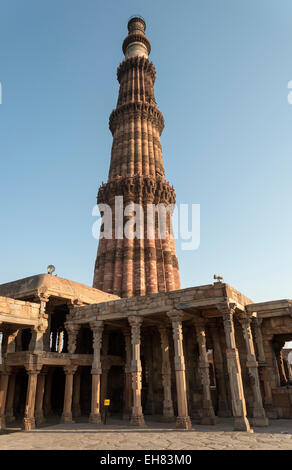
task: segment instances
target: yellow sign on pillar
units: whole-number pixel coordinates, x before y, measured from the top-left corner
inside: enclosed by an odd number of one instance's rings
[[[110,406],[110,399],[105,399],[104,402],[104,406]]]

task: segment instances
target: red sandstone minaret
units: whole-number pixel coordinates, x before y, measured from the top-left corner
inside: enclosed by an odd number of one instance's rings
[[[128,34],[123,43],[123,51],[125,58],[117,70],[117,77],[120,84],[119,96],[116,109],[110,115],[109,126],[113,136],[111,159],[108,182],[100,187],[97,199],[98,204],[108,204],[115,212],[115,196],[123,196],[123,208],[130,204],[139,204],[144,210],[144,239],[134,238],[110,239],[100,238],[95,268],[93,287],[123,297],[129,297],[179,289],[180,285],[179,271],[174,240],[170,234],[170,216],[169,214],[167,235],[163,240],[158,235],[158,225],[156,216],[154,237],[147,237],[147,224],[149,228],[149,217],[146,221],[146,206],[150,204],[163,204],[167,207],[175,203],[175,191],[165,179],[160,137],[164,126],[164,119],[156,104],[153,87],[156,75],[155,66],[147,59],[151,49],[150,42],[145,34],[146,24],[141,17],[132,17],[128,23]],[[129,220],[129,216],[123,219],[123,225]]]

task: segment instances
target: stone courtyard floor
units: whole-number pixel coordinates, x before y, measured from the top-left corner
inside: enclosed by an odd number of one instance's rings
[[[147,426],[138,428],[125,425],[124,421],[111,418],[106,425],[96,425],[85,422],[81,422],[70,424],[57,424],[46,426],[30,431],[17,431],[12,429],[6,434],[0,435],[0,450],[131,450],[224,450],[238,450],[242,449],[249,450],[255,449],[262,450],[292,450],[292,420],[270,420],[269,428],[254,428],[254,434],[236,432],[232,431],[233,426],[232,419],[220,419],[220,423],[214,426],[204,426],[197,424],[193,424],[193,429],[188,431],[176,430],[173,424],[168,424],[149,421]]]

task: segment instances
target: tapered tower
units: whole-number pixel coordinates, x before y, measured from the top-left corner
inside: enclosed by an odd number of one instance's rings
[[[113,136],[110,167],[107,183],[100,187],[97,199],[98,204],[106,204],[110,206],[113,214],[112,238],[100,238],[95,268],[93,287],[123,297],[129,297],[179,289],[180,285],[179,271],[174,240],[170,233],[171,211],[167,212],[166,237],[159,236],[157,213],[151,223],[149,206],[163,204],[167,210],[175,203],[175,193],[173,187],[166,182],[160,140],[160,136],[164,127],[164,119],[156,104],[154,93],[154,84],[156,76],[155,66],[148,59],[151,49],[150,42],[145,34],[146,24],[141,17],[132,17],[128,23],[128,35],[125,39],[122,47],[125,58],[118,68],[117,76],[120,86],[117,107],[110,115],[109,126]],[[139,237],[127,237],[123,229],[139,211],[139,208],[144,211],[137,224],[132,227],[132,232],[140,233]],[[122,218],[115,216],[121,205],[124,212]],[[122,231],[116,224],[122,225]]]

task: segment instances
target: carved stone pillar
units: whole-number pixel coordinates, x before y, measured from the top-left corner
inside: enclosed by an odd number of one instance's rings
[[[72,409],[73,417],[76,418],[81,416],[80,401],[80,384],[81,374],[78,370],[74,377],[73,388],[73,394]]]
[[[36,394],[38,374],[39,374],[41,367],[30,369],[32,368],[26,367],[27,372],[28,376],[28,381],[26,398],[26,402],[24,418],[24,430],[30,430],[35,428],[35,406]]]
[[[191,429],[191,423],[190,418],[188,414],[188,409],[186,391],[185,364],[184,358],[183,345],[182,324],[183,312],[177,310],[166,313],[171,320],[172,324],[174,346],[174,350],[175,358],[174,356],[175,365],[176,381],[177,397],[178,415],[176,421],[176,427],[183,429]]]
[[[175,420],[171,392],[171,368],[169,355],[169,351],[168,330],[162,326],[158,328],[160,335],[162,355],[162,379],[164,395],[163,408],[163,421],[167,422],[171,422]]]
[[[218,325],[215,320],[210,323],[210,330],[212,338],[214,362],[216,379],[216,385],[218,396],[218,416],[223,417],[231,417],[231,410],[229,409],[227,393],[225,378],[224,365],[223,357],[221,347],[220,338],[218,332]]]
[[[72,365],[63,368],[66,375],[65,387],[64,398],[64,404],[63,411],[61,419],[61,422],[67,422],[71,423],[73,422],[72,417],[72,404],[73,384],[73,380],[75,372],[76,372],[77,366],[70,366]]]
[[[65,327],[68,335],[68,353],[73,354],[75,353],[76,349],[77,336],[81,325],[77,324],[65,323]]]
[[[145,425],[141,402],[142,378],[142,369],[140,355],[140,329],[142,322],[142,318],[137,316],[129,316],[128,319],[131,328],[132,359],[131,364],[132,379],[133,401],[131,420],[131,425]]]
[[[102,371],[101,366],[101,351],[103,328],[103,321],[96,321],[89,324],[93,333],[93,351],[94,351],[92,368],[91,372],[92,376],[92,388],[91,409],[91,413],[89,419],[91,423],[101,423],[100,406],[100,379]]]
[[[251,386],[253,395],[253,419],[252,421],[255,426],[268,426],[268,419],[266,416],[263,406],[258,371],[258,363],[256,359],[252,334],[251,327],[251,317],[246,313],[241,313],[238,317],[241,324],[245,341],[247,354],[247,361],[246,366],[248,370],[250,386]]]
[[[45,372],[41,372],[38,377],[37,384],[36,396],[35,409],[35,414],[36,424],[39,425],[43,424],[45,420],[44,418],[43,405],[45,382],[46,373]]]
[[[206,340],[205,323],[203,317],[196,317],[193,321],[195,328],[198,346],[199,348],[199,367],[201,375],[201,379],[203,392],[203,397],[202,416],[199,423],[203,424],[214,425],[217,421],[214,411],[211,396],[210,387],[209,364],[206,345]]]
[[[268,369],[264,349],[264,344],[262,335],[261,326],[263,320],[256,316],[252,316],[252,324],[255,337],[255,341],[257,346],[258,355],[258,359],[259,375],[264,387],[264,404],[268,407],[272,405],[272,390],[270,381],[268,375]]]
[[[232,408],[234,419],[234,430],[249,432],[254,432],[250,429],[250,425],[246,413],[246,405],[243,387],[238,350],[236,346],[233,318],[236,308],[235,304],[224,304],[226,303],[217,305],[218,310],[222,313],[223,320],[226,340],[226,351],[227,363],[232,401]]]
[[[129,420],[131,415],[132,403],[132,386],[131,363],[131,332],[130,328],[124,328],[123,331],[125,342],[126,357],[125,372],[125,377],[124,400],[125,404],[123,414],[123,419]]]
[[[7,395],[8,386],[10,371],[9,369],[3,369],[0,374],[0,432],[4,430],[6,425],[5,418],[5,410]]]
[[[16,349],[15,344],[16,337],[19,331],[20,330],[10,329],[12,328],[7,328],[1,333],[3,334],[1,350],[2,354],[3,357],[5,353],[10,353],[15,352]]]
[[[34,326],[31,330],[32,334],[31,339],[29,346],[29,351],[34,352],[32,353],[42,352],[44,349],[44,334],[48,327],[48,322],[44,315],[40,320],[38,325]]]
[[[273,341],[273,346],[276,358],[278,369],[280,381],[280,386],[284,386],[288,384],[288,379],[287,379],[285,370],[284,365],[282,353],[282,349],[285,343],[284,341],[275,341],[274,343]]]
[[[15,386],[16,378],[16,374],[15,372],[10,375],[7,394],[6,405],[6,423],[11,423],[15,421],[14,410],[13,406],[14,404],[14,398]]]

